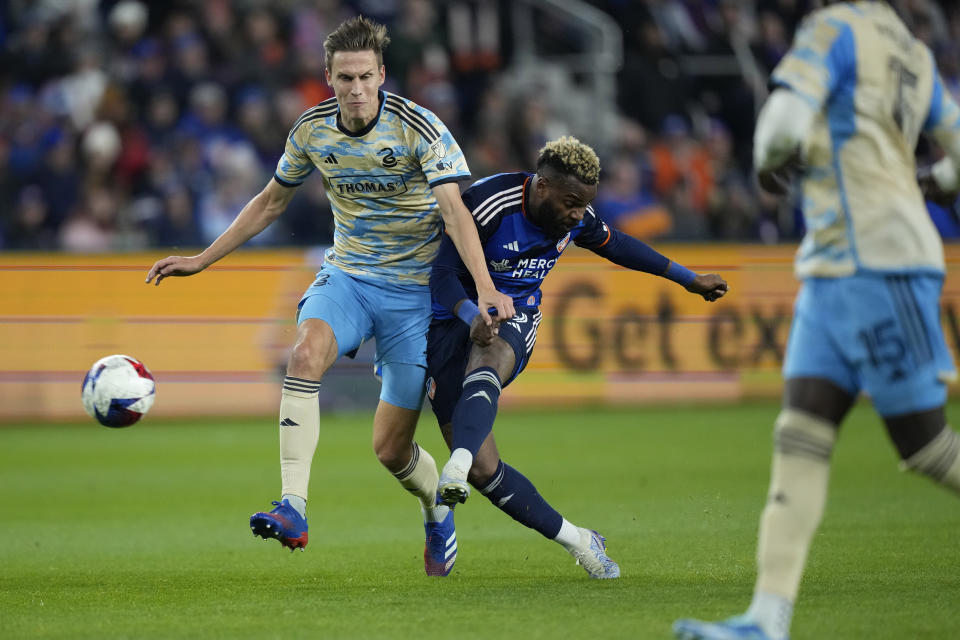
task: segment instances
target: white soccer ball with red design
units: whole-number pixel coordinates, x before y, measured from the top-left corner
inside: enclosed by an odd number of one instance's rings
[[[127,427],[137,422],[152,406],[155,395],[155,381],[153,376],[143,363],[135,358],[124,355],[111,355],[96,361],[84,378],[81,396],[83,405],[86,412],[105,426],[113,428]]]

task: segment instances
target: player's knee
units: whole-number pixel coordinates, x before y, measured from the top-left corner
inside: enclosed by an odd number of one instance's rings
[[[774,433],[774,448],[776,453],[783,455],[794,455],[829,462],[835,444],[837,433],[837,425],[818,416],[792,408],[784,408],[776,418]]]
[[[385,438],[374,440],[373,445],[374,452],[378,460],[383,466],[392,471],[397,471],[402,469],[409,463],[411,455],[411,448],[409,443],[401,443],[397,440]]]
[[[911,455],[903,460],[900,466],[902,470],[908,470],[925,475],[938,482],[951,484],[955,479],[960,458],[960,436],[945,425],[928,443]]]

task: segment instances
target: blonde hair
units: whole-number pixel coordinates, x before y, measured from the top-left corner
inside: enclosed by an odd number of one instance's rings
[[[358,16],[342,22],[323,42],[326,58],[325,63],[328,71],[331,67],[331,62],[334,54],[339,51],[361,51],[372,50],[376,55],[379,67],[383,65],[383,51],[390,42],[385,26],[362,16]]]
[[[548,142],[539,152],[537,163],[538,173],[543,166],[549,166],[566,175],[573,176],[582,183],[592,185],[599,182],[600,165],[598,157],[592,148],[588,145],[571,136],[564,136],[558,139]]]

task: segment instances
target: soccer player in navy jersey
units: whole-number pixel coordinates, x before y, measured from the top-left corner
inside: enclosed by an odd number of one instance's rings
[[[362,341],[376,339],[376,365],[381,368],[383,385],[373,423],[373,447],[380,462],[421,502],[426,535],[425,568],[428,575],[447,576],[456,557],[456,539],[452,511],[436,499],[438,476],[434,459],[413,440],[424,393],[426,334],[431,317],[429,275],[444,227],[463,258],[480,292],[483,322],[493,322],[486,311],[493,308],[500,317],[513,316],[513,300],[497,291],[486,269],[476,230],[456,183],[469,177],[469,170],[458,145],[441,121],[431,112],[399,96],[379,90],[386,77],[381,54],[389,42],[385,28],[360,16],[342,23],[325,41],[326,77],[336,96],[306,111],[291,128],[273,180],[243,208],[229,228],[198,256],[171,256],[155,262],[146,279],[195,275],[263,230],[285,210],[299,185],[315,170],[321,174],[335,217],[334,243],[325,256],[325,264],[298,304],[296,338],[283,383],[279,421],[282,491],[273,511],[254,513],[249,522],[255,535],[276,539],[291,550],[305,547],[308,537],[305,513],[311,464],[318,443],[320,419],[318,398],[321,377],[340,356],[355,354]]]
[[[783,366],[783,407],[775,422],[769,491],[759,526],[756,579],[752,599],[745,613],[722,621],[677,620],[673,632],[684,640],[787,640],[808,552],[825,509],[832,455],[840,426],[861,391],[868,393],[902,462],[902,467],[924,475],[952,491],[960,493],[960,436],[946,425],[946,384],[957,376],[942,330],[939,304],[945,269],[942,243],[924,205],[922,192],[955,194],[960,186],[960,110],[938,73],[934,57],[923,41],[913,36],[890,5],[880,2],[839,2],[810,14],[771,77],[774,90],[759,114],[754,136],[754,163],[761,186],[781,195],[795,173],[801,179],[806,234],[796,255],[795,272],[801,281]],[[921,132],[931,135],[946,155],[918,180],[914,153]]]
[[[566,548],[593,578],[619,578],[619,566],[606,555],[605,539],[595,531],[572,525],[547,503],[525,476],[501,460],[492,433],[501,389],[517,377],[530,360],[540,321],[541,284],[570,242],[589,249],[619,265],[668,278],[710,302],[724,296],[728,284],[717,274],[698,275],[665,257],[642,242],[607,226],[594,212],[590,204],[597,194],[600,166],[593,149],[570,136],[551,141],[540,151],[536,173],[502,173],[482,180],[467,189],[462,196],[475,221],[490,274],[497,288],[513,297],[516,314],[490,326],[484,322],[468,272],[449,238],[444,238],[430,278],[434,316],[428,336],[428,395],[452,455],[440,475],[439,490],[442,499],[451,506],[466,501],[472,484],[503,512]]]

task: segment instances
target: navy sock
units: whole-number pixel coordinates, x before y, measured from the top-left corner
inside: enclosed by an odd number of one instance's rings
[[[492,429],[496,415],[501,386],[496,370],[491,367],[480,367],[468,373],[463,384],[463,390],[453,412],[452,421],[453,436],[451,450],[462,448],[467,449],[475,457],[480,447]]]
[[[550,540],[558,535],[564,518],[546,502],[527,478],[515,469],[506,464],[501,460],[493,476],[478,486],[479,490],[498,508],[522,524],[537,531]]]

